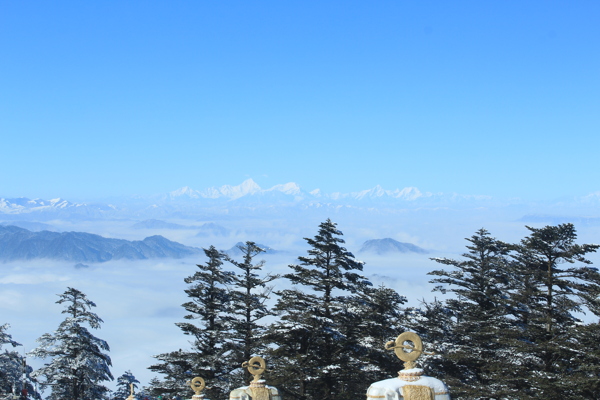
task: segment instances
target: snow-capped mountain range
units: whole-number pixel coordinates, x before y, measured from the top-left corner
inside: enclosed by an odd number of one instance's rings
[[[49,200],[21,198],[9,199],[0,198],[0,211],[7,214],[18,214],[24,212],[39,211],[51,209],[62,209],[81,206],[81,204],[75,204],[63,199],[59,198]]]
[[[276,185],[269,189],[263,189],[255,182],[251,179],[248,179],[237,186],[225,185],[217,188],[213,187],[202,190],[195,190],[187,186],[169,193],[169,199],[176,199],[186,198],[193,199],[224,199],[233,200],[247,196],[260,195],[267,195],[277,193],[292,196],[301,196],[308,193],[304,192],[297,184],[292,182],[285,184]]]
[[[251,197],[265,197],[283,195],[298,201],[305,200],[340,200],[349,199],[353,200],[382,199],[386,198],[407,201],[412,201],[436,198],[490,200],[491,196],[477,196],[424,192],[415,187],[406,187],[402,189],[387,190],[378,185],[370,189],[347,193],[324,193],[319,189],[308,191],[302,189],[298,184],[291,182],[284,184],[279,184],[267,189],[263,189],[250,178],[236,186],[225,185],[217,188],[213,187],[203,190],[195,190],[187,186],[169,193],[168,197],[173,200],[180,199],[220,199],[233,200]]]
[[[112,204],[100,203],[75,203],[59,198],[50,200],[19,198],[0,198],[0,213],[2,219],[9,220],[26,215],[44,215],[48,218],[77,218],[81,219],[98,218],[131,217],[147,219],[172,215],[188,216],[209,210],[213,212],[218,209],[227,211],[236,210],[240,212],[247,207],[254,209],[266,208],[273,210],[278,207],[299,207],[303,209],[318,208],[336,208],[344,207],[368,209],[374,208],[389,209],[423,207],[455,207],[464,208],[491,207],[524,204],[518,200],[501,200],[484,195],[466,195],[454,193],[441,193],[423,192],[416,187],[388,190],[378,185],[370,189],[347,193],[325,193],[318,189],[308,191],[301,188],[298,184],[291,182],[264,189],[250,178],[236,186],[226,185],[199,190],[186,186],[166,194],[132,198],[124,198]],[[596,207],[600,202],[600,191],[583,197],[570,199],[553,204],[574,204]]]
[[[81,203],[75,203],[59,198],[48,200],[22,198],[0,198],[0,215],[4,214],[5,216],[44,213],[50,212],[59,215],[73,215],[88,216],[99,213],[109,213],[118,209],[116,206],[109,204],[91,203],[93,204]]]

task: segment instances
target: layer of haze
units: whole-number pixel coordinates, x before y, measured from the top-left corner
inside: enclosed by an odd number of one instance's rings
[[[428,191],[542,199],[585,194],[598,190],[597,182],[588,178],[598,168],[600,63],[597,41],[600,36],[600,5],[594,1],[450,2],[434,1],[412,2],[380,1],[375,4],[355,1],[301,2],[80,2],[3,2],[0,6],[0,88],[0,128],[2,152],[0,159],[0,197],[91,199],[107,196],[162,193],[187,185],[197,188],[238,183],[251,176],[263,187],[294,180],[307,190],[344,191],[362,190],[378,184],[390,189],[415,186]]]

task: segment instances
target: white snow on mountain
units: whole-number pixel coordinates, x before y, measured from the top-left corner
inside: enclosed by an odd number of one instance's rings
[[[240,212],[246,207],[292,207],[297,206],[304,209],[325,207],[334,210],[341,207],[376,208],[380,206],[387,209],[399,207],[451,207],[468,208],[506,206],[506,205],[526,204],[520,200],[498,199],[485,195],[466,195],[452,192],[444,193],[423,192],[416,187],[407,187],[390,190],[378,185],[369,189],[353,192],[342,192],[326,193],[319,189],[308,191],[304,190],[296,183],[290,182],[263,189],[252,179],[248,179],[237,185],[226,185],[199,190],[186,186],[165,194],[145,197],[125,198],[117,206],[104,203],[73,203],[61,198],[56,198],[51,200],[20,198],[0,198],[0,213],[6,216],[24,214],[43,212],[46,218],[55,217],[65,218],[77,214],[79,218],[95,218],[122,217],[130,214],[149,219],[178,214],[184,216],[196,215],[209,204],[212,212],[231,212],[230,203]],[[600,203],[600,192],[594,192],[584,196],[568,198],[559,203],[546,202],[566,207],[577,207],[586,206],[591,210]]]
[[[65,208],[71,206],[72,204],[65,200],[60,198],[55,198],[57,199],[51,199],[49,202],[51,207],[58,208]],[[78,206],[75,204],[73,204],[73,206]]]
[[[387,190],[378,185],[370,189],[348,193],[323,193],[319,188],[308,192],[303,190],[297,183],[291,182],[275,185],[267,189],[262,189],[253,179],[248,179],[238,185],[226,185],[198,190],[186,186],[159,197],[155,196],[145,199],[136,197],[136,207],[140,210],[158,209],[171,203],[170,211],[175,211],[179,205],[183,207],[182,201],[188,204],[188,209],[201,205],[203,200],[234,201],[239,205],[248,205],[248,201],[255,205],[301,204],[311,207],[318,207],[325,205],[332,207],[342,204],[359,206],[366,202],[400,202],[404,204],[417,203],[423,201],[448,202],[452,203],[489,200],[489,196],[466,196],[453,193],[449,194],[424,192],[415,187],[406,187],[401,189]],[[94,216],[107,215],[106,213],[119,211],[116,206],[103,204],[78,204],[59,198],[49,200],[21,198],[9,199],[0,198],[0,214],[19,214],[35,212],[55,211],[72,212],[69,210],[80,210],[81,215]]]
[[[410,201],[412,201],[424,196],[428,197],[432,195],[431,193],[424,194],[418,189],[414,187],[407,187],[402,189],[388,190],[384,190],[380,185],[374,186],[374,188],[353,193],[351,193],[347,196],[355,199],[374,198],[388,197]]]
[[[581,197],[578,200],[578,201],[585,204],[595,204],[600,202],[600,191],[597,191]]]
[[[193,189],[188,186],[186,186],[169,193],[169,197],[173,199],[175,198],[186,197],[193,199],[197,199],[203,197],[199,191]]]
[[[428,197],[433,195],[431,193],[427,193],[423,194],[418,188],[414,187],[407,187],[402,189],[397,189],[393,191],[388,191],[389,195],[395,198],[401,198],[407,200],[415,200],[422,197]]]
[[[239,185],[235,186],[225,185],[220,187],[218,190],[222,197],[226,197],[233,200],[242,197],[255,194],[261,192],[261,189],[259,185],[251,179],[247,179]]]
[[[169,193],[169,198],[174,199],[179,199],[183,198],[192,199],[199,199],[203,198],[210,199],[216,199],[224,197],[233,200],[247,195],[251,195],[260,192],[261,190],[260,186],[251,179],[248,179],[237,186],[225,185],[217,188],[211,187],[201,191],[193,189],[187,186],[181,188]]]
[[[36,211],[53,210],[84,206],[85,204],[72,203],[66,200],[59,198],[48,200],[36,199],[18,198],[10,199],[0,198],[0,212],[7,214],[18,214],[32,212]]]
[[[214,199],[225,198],[229,200],[233,200],[248,196],[273,193],[280,192],[286,195],[296,196],[301,195],[301,189],[297,184],[292,182],[284,184],[279,184],[267,189],[262,189],[253,179],[248,179],[236,186],[224,185],[220,187],[211,187],[201,191],[193,189],[187,186],[169,193],[169,198],[174,199],[182,198],[197,199],[203,198],[208,199]]]
[[[278,191],[288,195],[292,195],[296,196],[301,194],[301,190],[299,186],[296,183],[290,182],[289,183],[276,185],[269,189],[265,190],[265,192],[273,192]]]

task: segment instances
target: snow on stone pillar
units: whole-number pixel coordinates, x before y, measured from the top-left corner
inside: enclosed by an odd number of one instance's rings
[[[266,385],[265,380],[261,379],[262,374],[266,371],[266,361],[261,357],[256,356],[251,358],[248,362],[244,362],[242,365],[243,368],[248,368],[248,371],[254,376],[252,381],[249,386],[245,386],[234,390],[230,393],[230,400],[283,400],[276,388]]]
[[[435,378],[424,375],[422,369],[416,367],[416,361],[423,353],[428,354],[435,354],[433,353],[424,353],[421,338],[416,333],[410,332],[404,332],[393,341],[386,343],[385,350],[393,350],[398,358],[404,361],[404,369],[399,372],[397,378],[393,378],[373,383],[369,388],[367,392],[367,399],[398,400],[450,400],[448,389],[442,381]]]

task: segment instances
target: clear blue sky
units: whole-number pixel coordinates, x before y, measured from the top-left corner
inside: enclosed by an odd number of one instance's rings
[[[357,191],[379,184],[388,189],[415,186],[425,191],[546,199],[567,195],[583,195],[600,189],[597,177],[600,166],[600,3],[596,1],[165,1],[0,1],[0,197],[82,198],[167,192],[186,185],[199,189],[226,184],[238,184],[250,176],[263,187],[294,180],[307,190]]]

